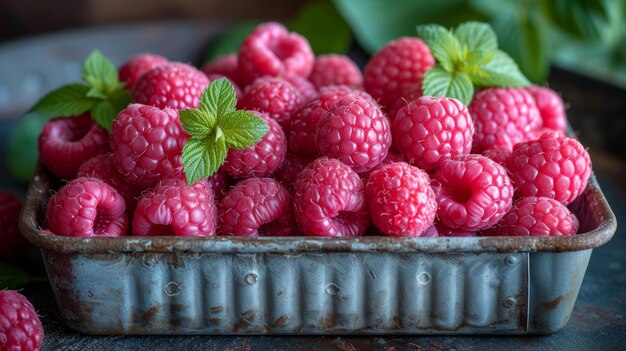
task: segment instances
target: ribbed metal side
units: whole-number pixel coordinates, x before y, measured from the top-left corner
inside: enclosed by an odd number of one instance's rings
[[[165,253],[76,255],[45,252],[47,266],[62,314],[72,328],[91,334],[257,334],[268,333],[285,334],[366,333],[379,334],[402,333],[524,333],[527,329],[529,262],[527,253],[437,254],[350,253],[304,254],[183,254]]]

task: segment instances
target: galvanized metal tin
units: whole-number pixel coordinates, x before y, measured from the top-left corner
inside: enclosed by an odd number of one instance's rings
[[[592,250],[610,240],[616,229],[616,220],[593,176],[587,189],[571,207],[581,221],[581,233],[571,237],[392,238],[368,237],[346,239],[301,237],[267,238],[237,238],[233,237],[193,238],[160,237],[156,238],[68,238],[47,234],[41,228],[44,207],[53,186],[47,172],[40,171],[31,183],[20,221],[23,236],[42,250],[49,277],[63,318],[72,329],[89,334],[496,334],[543,334],[555,332],[565,326],[573,308]]]

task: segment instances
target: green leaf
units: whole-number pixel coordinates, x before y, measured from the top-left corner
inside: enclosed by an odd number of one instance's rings
[[[90,110],[99,100],[94,98],[87,97],[86,95],[90,88],[83,84],[74,83],[66,85],[52,91],[45,96],[31,108],[31,111],[39,112],[49,117],[56,117],[61,116],[63,117],[80,115]]]
[[[496,51],[491,59],[485,64],[480,67],[482,74],[470,73],[469,75],[473,83],[480,86],[520,87],[530,85],[529,81],[522,73],[513,59],[505,53],[501,51]]]
[[[204,112],[215,116],[224,115],[230,112],[234,111],[237,102],[234,88],[227,78],[221,78],[221,79],[211,82],[207,88],[203,92],[201,96],[201,101],[199,109]]]
[[[118,112],[110,101],[101,101],[96,104],[91,111],[91,118],[99,124],[103,128],[108,131],[110,131],[112,127],[112,122],[116,117]]]
[[[427,43],[433,55],[446,71],[451,72],[455,70],[455,64],[461,59],[463,54],[460,42],[453,34],[442,26],[434,24],[417,26],[417,35]]]
[[[431,96],[443,96],[456,99],[468,106],[471,101],[474,90],[471,79],[467,74],[460,72],[448,72],[440,66],[435,66],[435,67],[427,71],[424,77],[422,86],[424,95]]]
[[[20,268],[6,263],[0,262],[0,290],[7,289],[15,290],[20,289],[27,285],[31,280],[30,276],[26,272]]]
[[[497,50],[498,48],[497,36],[492,28],[489,24],[478,22],[466,22],[461,24],[455,29],[454,34],[461,44],[466,46],[469,51],[474,51],[479,50],[485,52],[489,52]]]
[[[102,55],[98,50],[94,50],[83,63],[82,77],[89,85],[102,93],[102,94],[107,95],[118,89],[119,83],[119,78],[117,70],[111,61]]]
[[[315,54],[340,53],[346,53],[352,41],[352,32],[330,1],[315,1],[309,3],[302,8],[289,27],[292,30],[302,35],[307,38]]]
[[[231,27],[215,42],[211,45],[204,55],[202,62],[205,63],[227,54],[238,52],[242,42],[260,22],[258,21],[246,21]]]
[[[227,150],[224,137],[215,137],[215,132],[207,138],[191,138],[184,145],[182,153],[182,161],[187,181],[190,185],[201,179],[205,179],[216,172],[226,159]]]
[[[225,137],[226,144],[229,148],[242,149],[248,148],[261,140],[265,136],[269,129],[267,123],[253,113],[246,111],[234,111],[220,118],[218,122],[219,126]]]
[[[207,113],[206,112],[194,109],[188,109],[179,111],[180,120],[186,132],[190,135],[197,138],[208,138],[213,131],[217,120],[215,115]]]
[[[87,97],[95,98],[104,100],[108,99],[108,96],[97,89],[93,87],[89,89],[89,90],[86,94]]]
[[[117,90],[110,94],[109,99],[114,107],[116,114],[129,105],[132,99],[132,93],[127,90]]]

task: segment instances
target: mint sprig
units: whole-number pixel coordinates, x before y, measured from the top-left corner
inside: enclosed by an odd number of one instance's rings
[[[63,117],[76,116],[90,111],[91,118],[109,132],[113,121],[119,112],[131,102],[131,93],[123,88],[126,83],[120,82],[117,70],[111,61],[102,55],[99,51],[95,49],[86,59],[83,64],[82,77],[85,83],[71,83],[50,92],[40,100],[31,108],[31,112],[37,112],[49,117]]]
[[[226,79],[222,78],[211,83],[202,93],[199,108],[193,109],[179,110],[180,120],[186,132],[190,135],[190,139],[185,143],[182,153],[182,163],[187,182],[190,185],[201,179],[207,178],[214,174],[224,162],[229,149],[245,149],[260,141],[270,129],[267,123],[253,113],[234,109],[237,102],[233,85]]]
[[[489,24],[477,22],[465,22],[453,30],[449,30],[439,25],[434,24],[417,26],[417,33],[420,38],[425,41],[438,63],[425,74],[422,85],[423,94],[433,96],[444,96],[454,98],[468,105],[471,101],[475,86],[486,86],[519,87],[529,85],[529,81],[521,72],[514,60],[504,52],[498,49],[496,34]]]

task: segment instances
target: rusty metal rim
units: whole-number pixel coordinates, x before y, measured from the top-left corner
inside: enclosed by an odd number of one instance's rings
[[[511,237],[423,238],[363,237],[353,238],[303,237],[159,237],[109,237],[75,238],[58,236],[45,233],[37,220],[50,192],[50,175],[40,166],[29,187],[26,199],[20,215],[20,228],[23,236],[34,245],[42,249],[65,253],[99,254],[137,252],[180,253],[268,253],[385,252],[403,253],[418,252],[432,253],[455,252],[560,252],[586,250],[603,245],[613,237],[617,227],[615,215],[610,208],[593,174],[590,179],[586,192],[592,192],[590,197],[595,200],[593,206],[598,206],[604,219],[596,230],[567,237]]]

